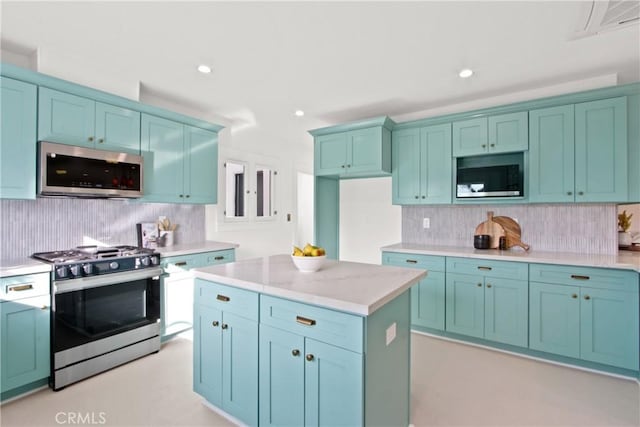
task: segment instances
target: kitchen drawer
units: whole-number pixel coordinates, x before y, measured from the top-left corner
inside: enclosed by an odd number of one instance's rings
[[[257,293],[197,278],[195,280],[195,290],[196,300],[199,304],[213,307],[227,312],[231,312],[248,319],[254,320],[258,321],[258,314],[259,298]]]
[[[554,265],[540,264],[530,264],[529,269],[530,281],[535,282],[585,286],[596,288],[622,290],[637,293],[639,292],[639,278],[638,273],[630,270],[626,270],[599,268],[576,266]]]
[[[418,268],[430,271],[438,271],[445,272],[445,257],[440,256],[436,256],[405,253],[383,252],[382,259],[383,257],[383,264],[396,266]]]
[[[520,280],[528,280],[528,264],[519,262],[499,261],[469,258],[446,257],[446,269],[447,273],[456,273],[480,275],[491,277],[496,277]]]
[[[265,324],[350,350],[359,353],[363,353],[364,318],[359,316],[349,314],[315,306],[260,294],[260,323]]]
[[[39,273],[37,274],[25,275],[5,277],[0,279],[0,299],[8,301],[44,295],[49,295],[50,291],[50,273]]]
[[[217,251],[209,252],[201,254],[202,261],[202,266],[206,266],[219,264],[231,262],[235,261],[235,250],[229,249],[230,250]]]
[[[161,259],[161,266],[164,270],[165,273],[175,273],[187,271],[200,266],[199,254],[189,254],[191,255],[178,256],[170,257]]]

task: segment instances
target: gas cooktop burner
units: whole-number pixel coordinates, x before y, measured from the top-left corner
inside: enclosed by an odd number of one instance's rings
[[[74,249],[62,251],[58,251],[35,253],[32,256],[37,259],[56,264],[63,263],[83,261],[89,261],[106,258],[116,258],[134,256],[150,255],[155,253],[152,249],[142,248],[126,245],[122,245],[110,247],[92,245],[90,246],[79,246]]]

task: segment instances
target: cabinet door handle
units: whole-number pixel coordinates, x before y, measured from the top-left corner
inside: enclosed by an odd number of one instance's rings
[[[217,327],[219,325],[219,321],[213,321],[212,324],[213,327]]]
[[[490,284],[485,285],[488,287],[486,288],[490,288],[493,286]]]
[[[230,300],[230,298],[226,296],[218,294],[216,298],[217,300],[225,302],[229,302]]]
[[[417,264],[417,260],[409,259],[407,259],[406,262],[409,263],[413,264]]]
[[[177,262],[173,265],[178,266],[186,266],[187,264],[187,262],[185,261],[179,261],[181,262]]]
[[[94,141],[94,137],[93,136],[89,136],[91,137],[88,137],[88,141],[90,142]]]
[[[419,196],[417,195],[416,194],[415,199],[419,199]]]
[[[482,287],[482,283],[478,283],[477,286],[478,287]]]
[[[489,271],[493,269],[490,267],[482,266],[478,266],[477,269],[481,270],[485,270]]]
[[[584,195],[584,192],[583,191],[579,191],[578,194],[579,195]]]
[[[228,324],[224,324],[224,322],[221,326],[222,329],[224,330],[228,329]]]
[[[296,316],[296,322],[308,326],[312,326],[316,324],[316,321],[312,319],[307,318],[300,316]]]
[[[27,283],[23,284],[11,285],[7,286],[7,292],[18,291],[25,291],[33,289],[34,287],[33,283]]]
[[[422,198],[423,199],[425,199],[427,197],[423,195]]]
[[[482,144],[482,148],[486,148],[486,144]]]
[[[567,194],[567,195],[571,195],[574,193],[572,191],[568,191]]]
[[[300,354],[300,350],[296,349],[293,349],[292,351],[292,355],[295,356],[299,356]]]
[[[495,147],[495,143],[491,143],[490,146],[491,147]]]
[[[345,165],[342,165],[341,168],[345,168]]]
[[[589,300],[592,298],[588,295],[585,295],[584,298],[585,300]]]
[[[314,355],[312,354],[307,354],[306,356],[306,360],[309,361],[313,361],[314,359]]]
[[[570,296],[574,299],[576,299],[578,297],[577,294],[573,294]]]
[[[571,275],[571,278],[577,280],[589,280],[590,278],[590,276],[580,275]]]
[[[97,141],[100,143],[104,143],[104,138],[101,138]]]
[[[180,194],[179,197],[182,198],[185,196],[182,194]]]
[[[351,164],[347,164],[347,168],[350,168],[351,166]]]
[[[214,259],[215,260],[217,261],[225,259],[224,258],[224,256],[215,256]]]

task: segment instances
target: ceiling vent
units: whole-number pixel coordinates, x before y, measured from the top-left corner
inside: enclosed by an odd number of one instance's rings
[[[606,31],[610,31],[636,25],[640,22],[640,0],[593,0],[582,4],[583,8],[581,14],[575,33],[573,34],[573,38],[580,38],[595,35]]]

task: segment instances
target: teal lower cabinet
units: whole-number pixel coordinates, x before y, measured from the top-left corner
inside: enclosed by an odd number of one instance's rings
[[[258,294],[256,293],[196,279],[195,292],[193,371],[194,379],[194,391],[202,396],[213,405],[245,424],[258,425]]]
[[[47,384],[50,373],[50,310],[49,273],[40,273],[29,275],[0,278],[0,391],[2,400],[9,398]]]
[[[440,330],[445,330],[445,257],[405,253],[382,252],[382,264],[423,269],[428,271],[428,275],[417,284],[411,288],[411,327],[422,327]]]
[[[161,263],[164,273],[161,278],[161,336],[163,340],[169,339],[193,327],[193,309],[194,279],[191,272],[193,268],[219,264],[234,261],[236,252],[232,249],[226,250],[198,253],[162,258]]]
[[[530,271],[532,282],[530,286],[530,348],[536,350],[630,370],[638,371],[640,356],[639,331],[640,315],[638,273],[631,271],[594,268],[531,264]]]
[[[523,263],[448,257],[446,279],[446,331],[516,346],[524,347],[528,346],[528,299],[527,264]]]

